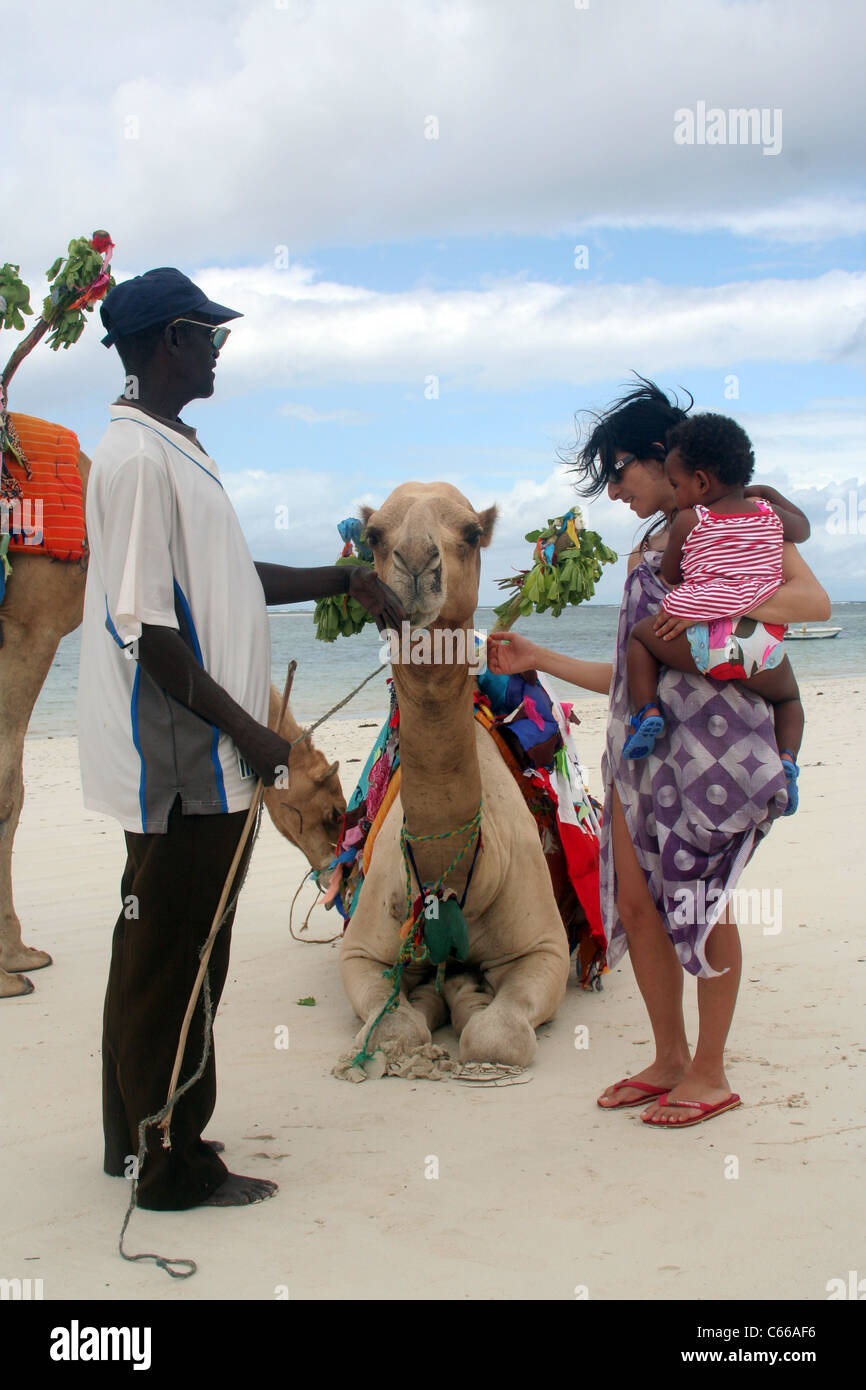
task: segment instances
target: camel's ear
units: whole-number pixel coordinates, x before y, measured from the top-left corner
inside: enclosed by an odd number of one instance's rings
[[[481,530],[479,545],[484,548],[491,543],[494,526],[499,512],[495,504],[484,511],[478,514],[478,519]]]
[[[313,779],[318,784],[323,784],[338,773],[339,765],[339,761],[335,761],[330,765],[316,774]]]
[[[362,505],[360,509],[360,516],[363,528],[365,529],[371,517],[376,509],[367,505]]]

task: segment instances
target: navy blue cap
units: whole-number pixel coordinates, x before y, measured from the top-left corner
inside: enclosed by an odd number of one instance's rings
[[[115,286],[103,300],[100,310],[101,320],[108,331],[101,341],[107,347],[112,346],[116,339],[193,312],[216,325],[243,316],[238,312],[209,300],[204,292],[179,270],[161,266]]]

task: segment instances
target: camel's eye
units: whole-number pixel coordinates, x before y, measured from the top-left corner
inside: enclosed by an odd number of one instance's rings
[[[370,547],[374,549],[380,545],[382,540],[382,533],[378,528],[368,528],[365,532],[365,538]]]
[[[482,532],[480,528],[475,525],[468,525],[463,531],[464,542],[471,547],[476,548],[480,541]]]

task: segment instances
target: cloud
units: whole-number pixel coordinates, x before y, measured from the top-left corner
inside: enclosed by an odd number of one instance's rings
[[[14,258],[49,263],[64,239],[98,224],[109,227],[123,255],[143,264],[202,263],[203,258],[261,260],[281,244],[302,255],[314,246],[398,241],[421,236],[552,235],[591,224],[717,227],[752,235],[795,240],[853,234],[863,228],[864,123],[852,116],[860,93],[866,31],[857,3],[819,5],[809,0],[668,0],[663,6],[630,0],[578,9],[566,0],[530,5],[524,0],[363,0],[300,0],[184,6],[151,0],[145,25],[133,6],[114,10],[111,24],[88,23],[59,0],[14,8],[4,18],[4,52],[25,55],[40,79],[15,92],[16,139],[4,152],[4,223]],[[700,101],[712,106],[781,109],[784,147],[770,160],[756,146],[677,146],[673,112]],[[87,82],[69,56],[86,50]]]
[[[336,423],[344,425],[361,425],[369,423],[373,417],[369,413],[347,409],[341,409],[321,412],[311,405],[299,403],[288,403],[279,408],[279,414],[289,418],[301,421],[306,424]]]
[[[286,272],[267,267],[201,268],[194,276],[212,298],[243,310],[218,366],[220,397],[238,396],[266,387],[333,387],[337,384],[404,384],[420,401],[452,389],[509,392],[555,381],[578,385],[620,378],[629,366],[656,375],[716,368],[722,376],[738,372],[743,364],[833,362],[859,365],[866,361],[866,273],[837,270],[798,280],[767,279],[710,286],[666,286],[650,280],[637,284],[558,283],[517,279],[489,280],[481,289],[436,291],[425,287],[388,293],[317,278],[309,266],[294,265]],[[59,378],[48,353],[36,352],[28,365],[28,379],[51,376],[70,397],[107,372],[106,354],[92,328]]]
[[[590,502],[577,496],[569,470],[538,451],[515,451],[509,465],[516,475],[493,482],[474,462],[473,451],[437,449],[426,469],[413,469],[359,488],[357,476],[339,472],[225,469],[222,476],[256,558],[297,565],[332,563],[341,547],[335,524],[345,516],[358,515],[361,504],[380,505],[392,488],[409,477],[450,482],[462,491],[477,511],[495,502],[499,512],[492,543],[483,556],[481,603],[495,605],[503,598],[493,581],[531,564],[531,548],[524,534],[577,504],[585,519],[621,557],[617,565],[606,569],[597,589],[597,601],[618,604],[625,576],[625,560],[647,525],[624,506],[603,496]],[[812,523],[812,536],[801,552],[833,597],[856,598],[866,590],[866,464],[861,447],[866,428],[866,401],[811,403],[799,411],[737,414],[752,438],[757,460],[756,480],[777,487],[806,512]],[[283,507],[289,508],[289,529],[276,528]]]

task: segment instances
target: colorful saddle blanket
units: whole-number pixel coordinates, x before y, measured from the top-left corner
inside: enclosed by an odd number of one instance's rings
[[[599,881],[599,839],[601,808],[585,789],[569,728],[568,714],[540,681],[511,676],[506,683],[482,671],[475,696],[475,717],[492,736],[534,816],[571,952],[576,955],[578,980],[585,988],[600,987],[600,976],[605,970],[606,939],[601,920]],[[391,682],[391,711],[375,742],[346,810],[337,846],[325,906],[336,906],[347,926],[359,900],[376,839],[400,787],[399,736],[399,709]]]
[[[41,554],[63,561],[78,561],[87,553],[86,527],[78,462],[80,450],[77,437],[71,430],[35,417],[9,412],[8,421],[13,427],[31,476],[10,450],[2,454],[2,495],[0,499],[0,532],[9,536],[8,554],[14,559],[15,554]]]

